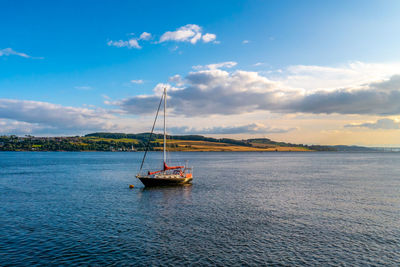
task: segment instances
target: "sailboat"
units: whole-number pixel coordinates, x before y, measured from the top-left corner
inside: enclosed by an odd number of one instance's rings
[[[141,164],[139,172],[136,176],[146,187],[154,186],[177,185],[181,185],[191,183],[193,178],[192,168],[187,167],[187,162],[185,166],[167,166],[167,155],[166,151],[167,145],[166,120],[167,92],[165,87],[160,100],[155,118],[151,132],[149,138],[148,144],[145,151]],[[149,171],[143,174],[142,172],[143,164],[144,164],[151,140],[160,109],[162,103],[164,103],[163,111],[164,115],[164,119],[163,124],[164,124],[163,149],[163,161],[162,165],[161,170]]]

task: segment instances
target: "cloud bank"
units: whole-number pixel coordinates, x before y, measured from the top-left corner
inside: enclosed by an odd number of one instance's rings
[[[303,131],[302,126],[290,114],[303,113],[312,118],[318,118],[312,114],[359,114],[367,123],[346,124],[345,128],[390,129],[399,129],[398,120],[386,119],[370,122],[368,117],[400,115],[400,78],[398,65],[353,63],[346,67],[292,66],[285,69],[266,72],[255,72],[237,69],[237,64],[234,60],[195,67],[185,75],[173,75],[167,83],[158,83],[151,94],[139,95],[117,100],[104,96],[104,102],[110,106],[107,110],[89,106],[80,108],[63,106],[45,102],[7,99],[0,99],[0,133],[39,132],[68,134],[86,133],[90,131],[140,131],[146,128],[154,114],[164,87],[168,89],[168,112],[172,115],[169,126],[185,125],[189,126],[169,128],[176,134],[260,134],[285,133],[297,128]],[[341,122],[336,124],[341,128],[343,124],[351,122],[348,118],[341,117]],[[287,126],[275,128],[267,125],[282,125],[284,119]],[[131,83],[141,83],[141,80],[132,80]],[[265,125],[253,122],[263,122]]]
[[[185,126],[181,127],[171,127],[167,130],[172,134],[231,134],[261,134],[282,133],[286,133],[290,131],[295,130],[294,128],[287,129],[275,128],[269,127],[259,123],[254,123],[250,124],[237,126],[219,126],[207,128],[193,128]]]
[[[355,83],[346,87],[307,89],[288,86],[288,82],[281,79],[273,80],[256,72],[239,70],[231,71],[222,70],[219,68],[226,65],[226,63],[209,64],[207,68],[197,71],[189,72],[183,80],[182,87],[175,90],[169,91],[169,107],[174,114],[179,114],[190,117],[209,115],[226,115],[250,113],[257,111],[268,111],[278,113],[343,114],[378,115],[395,115],[400,114],[400,76],[396,75],[377,81],[359,84]],[[133,96],[113,103],[129,113],[136,114],[145,114],[153,110],[159,100],[158,95],[151,95]]]
[[[5,99],[0,99],[0,116],[2,124],[0,132],[5,133],[11,129],[15,129],[19,132],[24,129],[29,132],[33,130],[41,130],[49,132],[54,132],[71,133],[92,131],[101,130],[112,130],[118,127],[112,122],[115,117],[105,110],[84,108],[68,107],[63,106],[46,102]]]

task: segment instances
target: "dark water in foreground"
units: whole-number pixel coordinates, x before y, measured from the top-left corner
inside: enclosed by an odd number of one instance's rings
[[[185,187],[144,189],[135,177],[142,153],[24,153],[2,152],[0,158],[0,265],[79,265],[189,265],[264,265],[268,264],[299,265],[400,265],[400,153],[226,153],[171,153],[175,157],[188,159],[195,168],[194,185]],[[128,185],[134,183],[135,189],[129,190]],[[159,155],[151,153],[150,159]]]

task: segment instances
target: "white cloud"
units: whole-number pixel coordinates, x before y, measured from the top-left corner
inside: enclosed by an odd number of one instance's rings
[[[179,28],[175,31],[168,31],[163,34],[160,38],[160,43],[162,42],[169,41],[188,42],[192,40],[195,36],[195,35],[201,31],[201,27],[197,25],[193,24],[188,24]]]
[[[137,48],[135,49],[139,49],[142,47],[137,43],[139,42],[135,39],[131,39],[128,41],[129,45],[128,47]]]
[[[175,75],[171,77],[170,77],[168,81],[172,83],[174,83],[178,86],[182,86],[184,83],[182,77],[178,74]]]
[[[247,44],[251,42],[248,40],[243,40],[242,42],[243,44]]]
[[[201,39],[201,33],[196,33],[194,37],[190,39],[190,41],[193,45],[194,44],[199,40]]]
[[[183,89],[176,87],[172,86],[166,83],[158,83],[153,89],[153,95],[139,95],[132,98],[127,98],[122,100],[116,101],[104,101],[105,104],[110,105],[119,106],[123,107],[122,110],[128,113],[135,114],[150,114],[154,113],[155,108],[158,104],[160,100],[160,96],[161,96],[165,88],[168,90],[168,95],[172,93],[176,92]],[[136,102],[140,102],[140,104],[136,106]],[[167,97],[170,99],[170,96]]]
[[[6,49],[1,49],[0,52],[0,56],[7,56],[14,55],[23,57],[28,58],[32,57],[24,53],[17,52],[10,48],[4,48]]]
[[[212,41],[216,40],[216,36],[215,34],[207,33],[205,34],[204,34],[202,38],[203,42],[207,43]]]
[[[253,66],[261,66],[265,64],[261,62],[260,62],[255,63]]]
[[[357,123],[349,124],[345,125],[346,128],[360,128],[379,129],[389,129],[391,130],[396,129],[400,129],[400,123],[399,121],[387,118],[382,118],[384,119],[380,119],[374,122]]]
[[[193,44],[196,44],[201,38],[205,43],[213,41],[216,39],[216,35],[211,33],[207,33],[203,35],[202,34],[202,28],[199,26],[195,24],[188,24],[179,28],[174,31],[168,31],[161,35],[159,42],[161,42],[160,43],[168,41],[183,42],[189,42]]]
[[[134,48],[136,49],[140,49],[142,48],[139,43],[139,40],[143,41],[147,41],[151,39],[152,37],[151,33],[145,32],[144,32],[138,37],[140,38],[132,38],[128,40],[121,40],[115,41],[111,40],[107,42],[108,47],[109,46],[122,47]],[[132,33],[128,35],[134,35],[136,34]]]
[[[351,62],[347,64],[334,67],[327,66],[301,65],[290,66],[286,69],[277,74],[270,73],[271,79],[283,82],[286,86],[294,88],[301,88],[308,91],[313,91],[334,89],[342,87],[352,87],[377,81],[387,79],[392,75],[399,74],[400,64],[398,63],[388,63],[384,64],[376,63]]]
[[[138,80],[131,80],[131,83],[138,84],[143,84],[144,82],[144,81],[140,79]]]
[[[158,83],[153,89],[154,94],[157,96],[161,96],[163,93],[165,87],[167,90],[168,94],[171,93],[181,90],[183,88],[175,87],[167,83]]]
[[[10,134],[17,135],[26,134],[30,134],[35,131],[40,130],[42,130],[42,127],[41,127],[37,124],[28,123],[19,121],[4,119],[0,119],[0,134]]]
[[[140,35],[139,39],[142,40],[147,40],[151,39],[152,36],[151,33],[144,32]]]
[[[139,44],[137,40],[133,38],[126,41],[122,40],[114,41],[111,40],[107,42],[108,47],[109,46],[122,47],[134,48],[136,49],[140,49],[142,48]]]
[[[214,41],[214,43],[220,43],[216,39],[216,35],[212,33],[207,33],[203,34],[201,27],[195,24],[188,24],[181,27],[174,31],[168,31],[162,34],[158,42],[159,43],[170,41],[181,42],[189,42],[195,45],[200,39],[205,43]],[[148,41],[153,38],[152,34],[147,32],[143,32],[138,38],[132,38],[128,40],[109,40],[107,43],[108,46],[123,47],[133,48],[137,49],[141,49],[142,47],[139,43],[139,41]],[[173,50],[173,51],[177,49],[177,45]],[[136,35],[132,33],[128,35]]]
[[[193,66],[192,68],[196,70],[211,70],[223,68],[231,68],[236,66],[237,64],[237,62],[231,61],[225,61],[227,62],[213,63],[215,64],[201,65]]]
[[[6,48],[4,49],[0,49],[0,57],[3,56],[9,56],[13,55],[22,57],[26,58],[39,59],[43,59],[43,57],[33,57],[24,53],[18,52],[14,50],[11,48]]]

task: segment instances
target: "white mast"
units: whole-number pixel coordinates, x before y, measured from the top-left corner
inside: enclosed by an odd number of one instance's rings
[[[164,154],[164,163],[166,163],[166,100],[167,102],[166,98],[167,98],[166,88],[164,88],[164,144],[163,148]]]

